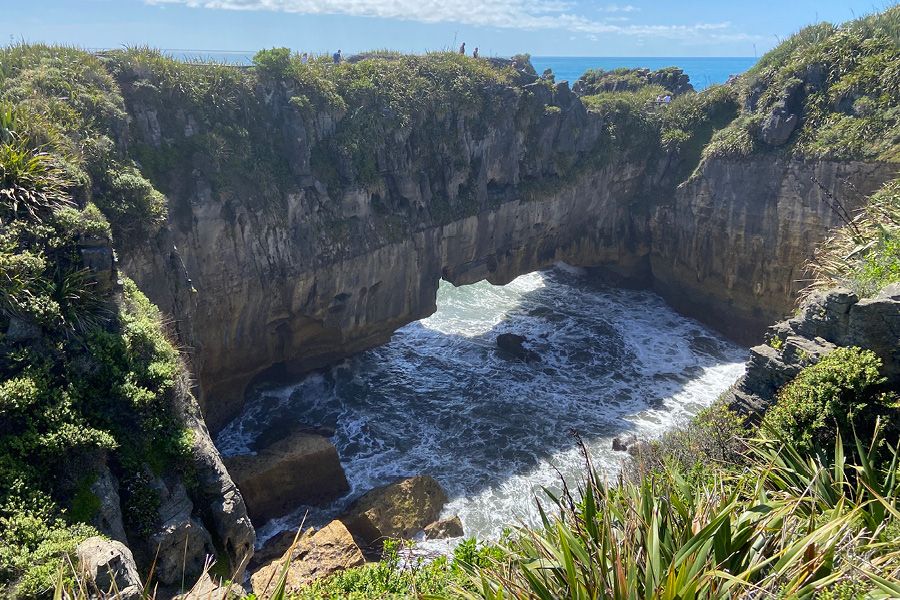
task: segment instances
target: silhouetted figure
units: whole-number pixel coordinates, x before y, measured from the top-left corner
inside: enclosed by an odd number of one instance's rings
[[[465,55],[466,52],[465,47],[466,46],[465,42],[463,42],[460,47],[459,50],[459,54],[464,55]]]
[[[476,47],[473,53],[473,58],[477,58],[476,59],[479,57],[479,49],[480,48]]]
[[[341,63],[343,58],[341,49],[340,49],[335,53],[333,55],[333,61],[336,65]]]
[[[308,64],[309,58],[309,57],[308,53],[304,52],[301,56],[301,64],[305,65]]]

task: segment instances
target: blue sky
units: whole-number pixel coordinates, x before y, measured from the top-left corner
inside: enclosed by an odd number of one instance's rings
[[[556,56],[751,56],[762,53],[804,25],[820,20],[840,22],[884,8],[891,3],[847,0],[706,0],[686,2],[655,0],[624,0],[613,2],[582,0],[31,0],[3,0],[0,41],[18,40],[63,43],[92,48],[142,44],[168,49],[252,51],[263,47],[284,46],[323,53],[341,47],[346,54],[374,47],[416,52],[452,47],[465,40],[470,49],[479,45],[482,54],[507,56],[517,52]]]

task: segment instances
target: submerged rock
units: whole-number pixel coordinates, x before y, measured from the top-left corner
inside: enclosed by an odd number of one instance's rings
[[[352,533],[369,544],[375,544],[384,538],[410,538],[423,529],[427,525],[436,521],[447,500],[446,493],[431,476],[421,475],[401,480],[391,484],[373,489],[355,501],[346,515],[340,518]]]
[[[541,360],[540,355],[536,352],[525,347],[524,344],[528,341],[526,337],[520,335],[509,333],[497,335],[496,342],[499,349],[515,358],[527,362],[537,362]]]
[[[286,559],[290,561],[287,571],[285,592],[289,594],[297,592],[304,586],[318,579],[342,570],[362,565],[366,562],[361,550],[344,524],[339,521],[333,521],[325,527],[314,533],[305,532],[289,552],[270,562],[252,574],[250,580],[253,593],[261,600],[269,598],[274,594],[285,565]]]
[[[437,521],[428,525],[424,529],[426,539],[441,539],[461,537],[464,535],[464,532],[461,520],[458,515],[454,515],[453,517]]]
[[[629,447],[637,442],[637,438],[632,435],[627,436],[617,436],[613,438],[612,443],[612,449],[616,451],[627,451]]]
[[[325,437],[304,432],[297,432],[282,439],[252,455],[229,457],[224,460],[229,472],[241,491],[251,517],[255,522],[260,523],[286,514],[301,504],[322,504],[330,502],[349,491],[349,486],[334,445]]]
[[[78,568],[87,585],[90,597],[114,597],[126,600],[135,600],[142,597],[143,589],[134,558],[128,547],[118,541],[107,540],[95,535],[81,542],[76,549]]]

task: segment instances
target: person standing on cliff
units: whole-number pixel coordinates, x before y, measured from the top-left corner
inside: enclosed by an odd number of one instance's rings
[[[335,53],[333,55],[333,61],[335,65],[337,65],[341,63],[343,59],[341,49],[340,49]]]
[[[459,54],[461,55],[465,55],[466,51],[465,50],[465,46],[466,46],[465,42],[463,42],[460,47],[459,50]]]
[[[479,49],[480,48],[476,47],[473,52],[473,58],[477,59],[479,56]]]
[[[301,56],[301,64],[305,65],[308,64],[309,57],[308,53],[304,52]]]

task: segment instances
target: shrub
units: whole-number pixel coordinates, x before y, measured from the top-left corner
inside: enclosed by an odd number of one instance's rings
[[[737,598],[750,597],[815,598],[820,591],[824,598],[841,597],[859,581],[867,597],[894,597],[899,592],[897,542],[881,545],[881,531],[897,522],[899,490],[896,475],[897,449],[880,458],[869,452],[856,462],[845,460],[840,452],[832,462],[804,456],[797,447],[756,440],[748,451],[744,470],[734,475],[719,471],[702,486],[688,480],[675,464],[658,476],[610,488],[588,464],[585,481],[576,495],[551,496],[543,505],[541,529],[519,529],[500,547],[506,556],[474,571],[469,590],[456,585],[449,596],[472,598],[612,598]]]
[[[297,596],[297,600],[343,599],[364,600],[375,598],[425,597],[442,595],[448,592],[452,584],[466,586],[470,575],[474,569],[485,567],[503,556],[502,552],[497,546],[481,544],[474,539],[469,539],[462,542],[456,547],[452,558],[442,556],[435,559],[411,558],[405,554],[404,546],[409,543],[396,540],[388,540],[384,543],[383,556],[380,562],[339,572],[332,576],[315,582]]]
[[[262,74],[269,77],[286,77],[292,61],[292,54],[289,48],[281,47],[258,51],[253,57],[253,63],[257,70]]]
[[[830,452],[838,434],[846,438],[852,438],[854,430],[869,433],[874,429],[875,419],[879,414],[889,418],[896,409],[890,398],[878,393],[878,386],[885,380],[878,374],[882,362],[870,351],[851,347],[836,349],[815,364],[803,369],[796,378],[779,391],[775,405],[768,411],[762,422],[761,431],[772,438],[796,445],[799,450],[805,453]]]
[[[97,197],[96,202],[109,218],[118,239],[122,242],[130,243],[134,241],[143,239],[156,233],[165,222],[167,217],[167,201],[139,171],[131,166],[106,172],[105,184],[102,189],[102,194]]]
[[[687,424],[674,427],[657,440],[635,446],[632,480],[638,481],[644,477],[662,474],[673,465],[700,484],[710,478],[717,469],[728,469],[740,463],[745,447],[744,439],[751,434],[745,418],[721,403],[717,403],[701,411]]]

